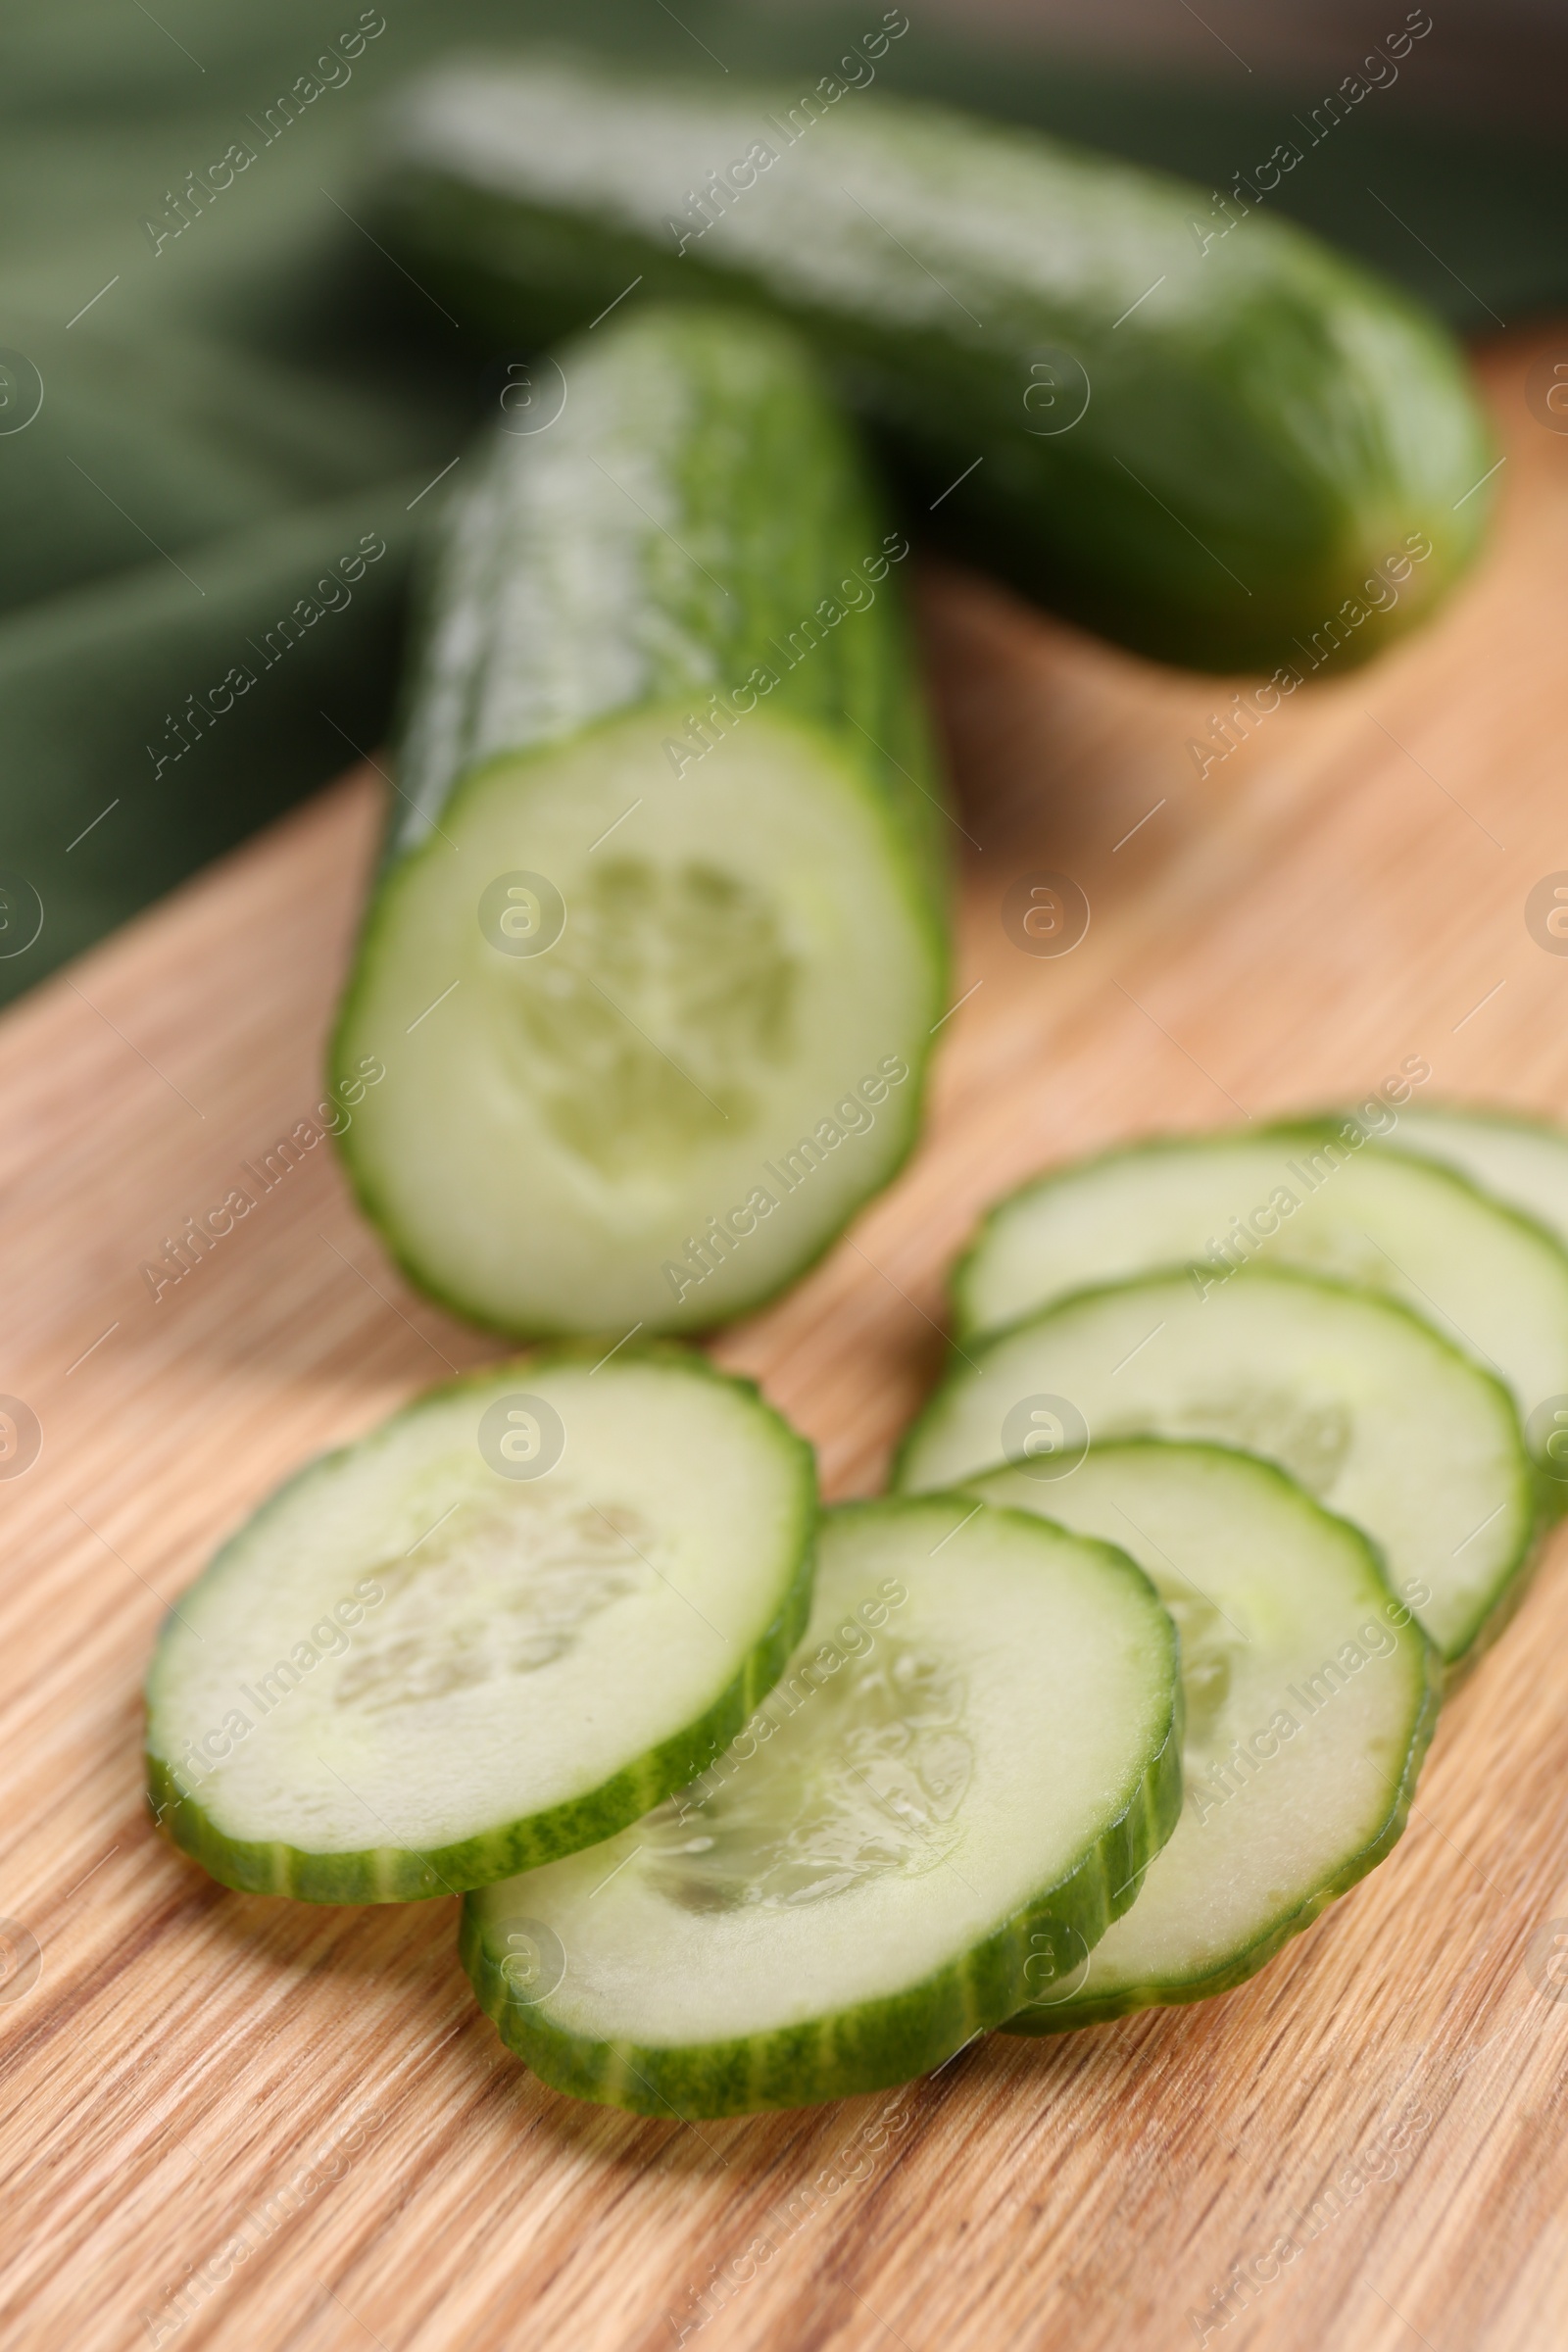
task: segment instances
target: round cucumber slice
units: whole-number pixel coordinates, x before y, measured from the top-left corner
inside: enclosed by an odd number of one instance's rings
[[[1063,1941],[1087,1950],[1130,1898],[1134,1881],[1167,1835],[1179,1803],[1175,1634],[1148,1580],[1123,1552],[969,1496],[852,1504],[826,1515],[807,1643],[762,1714],[695,1788],[605,1845],[470,1896],[463,1920],[464,1961],[504,2040],[557,2089],[645,2113],[712,2116],[813,2103],[909,2080],[1017,2009]]]
[[[782,328],[730,313],[632,308],[537,368],[538,415],[519,401],[468,460],[441,524],[399,765],[400,811],[338,1020],[332,1069],[354,1112],[339,1141],[359,1200],[412,1279],[468,1317],[517,1336],[709,1328],[760,1304],[808,1265],[905,1158],[918,1124],[923,1068],[947,999],[943,814],[901,593],[906,540],[891,531],[858,449],[804,352]]]
[[[961,1334],[1000,1328],[1076,1291],[1188,1263],[1196,1292],[1208,1298],[1250,1264],[1295,1267],[1396,1298],[1506,1382],[1525,1425],[1544,1399],[1568,1396],[1568,1252],[1537,1224],[1482,1194],[1458,1171],[1395,1149],[1367,1150],[1364,1129],[1349,1119],[1158,1141],[1105,1155],[1032,1182],[992,1210],[954,1284]]]
[[[1535,1475],[1503,1387],[1399,1303],[1298,1273],[1255,1267],[1200,1298],[1185,1272],[1083,1293],[995,1336],[972,1342],[905,1441],[897,1484],[909,1491],[949,1487],[1008,1460],[1026,1465],[1050,1493],[1093,1442],[1133,1434],[1216,1440],[1275,1459],[1320,1500],[1363,1528],[1384,1552],[1398,1596],[1410,1602],[1448,1666],[1465,1656],[1515,1592],[1536,1530]]]
[[[282,1487],[225,1545],[165,1622],[147,1683],[150,1801],[170,1836],[226,1886],[324,1902],[396,1901],[465,1889],[597,1841],[658,1804],[746,1720],[795,1645],[808,1606],[815,1492],[811,1451],[753,1389],[684,1350],[623,1350],[608,1363],[565,1350],[494,1367],[435,1390],[346,1449],[323,1456]]]
[[[1552,1124],[1502,1111],[1467,1109],[1452,1105],[1408,1104],[1398,1112],[1396,1144],[1446,1162],[1497,1200],[1532,1217],[1568,1248],[1568,1134]]]
[[[1361,1531],[1326,1512],[1277,1467],[1224,1448],[1141,1440],[1093,1448],[1074,1477],[1048,1484],[1012,1467],[975,1481],[971,1491],[992,1504],[1034,1511],[1124,1546],[1150,1576],[1179,1627],[1185,1702],[1183,1813],[1169,1841],[1148,1866],[1135,1902],[1054,1995],[1047,1988],[1007,2026],[1013,2033],[1054,2033],[1143,2007],[1203,1998],[1241,1984],[1387,1854],[1401,1834],[1440,1698],[1438,1660],[1407,1607],[1395,1599]]]
[[[1568,1136],[1558,1126],[1502,1111],[1465,1110],[1452,1105],[1410,1105],[1399,1113],[1398,1144],[1446,1162],[1509,1208],[1529,1218],[1568,1250]],[[1548,1501],[1559,1511],[1568,1507],[1568,1394],[1560,1391],[1537,1401],[1526,1422],[1526,1438],[1547,1486]]]

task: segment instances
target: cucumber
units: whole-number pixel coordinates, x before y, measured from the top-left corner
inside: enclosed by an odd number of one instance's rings
[[[1211,1298],[1250,1263],[1293,1266],[1396,1297],[1503,1379],[1527,1427],[1543,1399],[1568,1396],[1568,1251],[1538,1224],[1483,1195],[1459,1173],[1392,1147],[1368,1152],[1363,1127],[1350,1118],[1154,1141],[1082,1162],[1029,1183],[991,1211],[954,1282],[959,1336],[1000,1327],[1078,1290],[1187,1262],[1199,1297]]]
[[[1412,1605],[1448,1670],[1465,1660],[1516,1596],[1535,1534],[1537,1481],[1504,1387],[1398,1302],[1298,1272],[1254,1267],[1200,1298],[1185,1272],[1083,1292],[999,1333],[971,1342],[905,1441],[896,1481],[906,1491],[950,1487],[1009,1460],[1039,1478],[1048,1494],[1072,1475],[1088,1445],[1134,1434],[1218,1441],[1273,1458],[1325,1504],[1360,1526],[1383,1551],[1397,1594]]]
[[[1568,1137],[1558,1125],[1513,1113],[1436,1104],[1407,1107],[1399,1113],[1398,1141],[1407,1148],[1446,1163],[1516,1213],[1530,1219],[1568,1250]],[[1536,1400],[1526,1419],[1526,1437],[1556,1509],[1568,1508],[1568,1391],[1560,1389]]]
[[[484,1890],[465,1904],[462,1953],[480,1999],[508,2044],[555,2088],[643,2113],[699,2117],[811,2104],[911,2079],[1016,2010],[1061,1944],[1093,1945],[1121,1908],[1180,1808],[1174,1630],[1146,1577],[1122,1551],[965,1496],[846,1505],[825,1515],[807,1646],[762,1714],[686,1795],[602,1846]]]
[[[1437,1105],[1407,1106],[1398,1113],[1398,1144],[1451,1165],[1495,1199],[1529,1216],[1568,1248],[1568,1134],[1547,1122],[1502,1111]]]
[[[1387,1854],[1401,1834],[1439,1701],[1437,1659],[1406,1605],[1394,1599],[1373,1549],[1359,1530],[1324,1511],[1277,1467],[1221,1447],[1138,1440],[1092,1448],[1076,1475],[1048,1485],[1013,1467],[977,1480],[970,1491],[995,1505],[1034,1511],[1125,1547],[1149,1575],[1180,1629],[1185,1713],[1183,1743],[1184,1809],[1171,1839],[1146,1870],[1135,1902],[1080,1965],[1036,1994],[1007,2030],[1035,2034],[1061,2031],[1148,2006],[1203,1998],[1241,1984]]]
[[[661,1801],[747,1719],[796,1644],[808,1607],[815,1494],[811,1452],[752,1387],[676,1348],[623,1349],[609,1363],[567,1350],[494,1366],[435,1390],[349,1447],[323,1456],[282,1487],[224,1546],[165,1623],[147,1682],[147,1764],[151,1803],[167,1834],[227,1886],[322,1902],[401,1901],[464,1889],[598,1841]]]
[[[895,569],[900,553],[852,441],[796,343],[769,321],[650,310],[625,316],[562,353],[549,381],[564,404],[539,431],[495,430],[445,514],[400,765],[401,815],[368,911],[331,1052],[342,1084],[373,1056],[387,1072],[339,1140],[359,1200],[412,1279],[462,1313],[514,1335],[705,1328],[759,1304],[810,1262],[905,1157],[917,1124],[924,1059],[947,999],[939,802]]]
[[[781,312],[813,337],[850,401],[887,437],[919,503],[951,538],[1025,589],[1147,652],[1214,668],[1285,666],[1275,697],[1332,657],[1354,661],[1404,629],[1439,600],[1478,545],[1497,456],[1452,338],[1418,303],[1280,218],[1219,213],[1209,192],[1013,127],[821,78],[816,91],[662,81],[545,57],[444,70],[416,91],[391,134],[390,231],[416,274],[493,337],[538,339],[585,322],[617,298],[702,294]]]

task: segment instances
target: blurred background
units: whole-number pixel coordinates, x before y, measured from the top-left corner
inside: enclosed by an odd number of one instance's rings
[[[441,55],[543,40],[693,72],[818,76],[883,10],[767,0],[67,0],[28,9],[7,0],[0,200],[11,230],[0,271],[0,1000],[15,995],[383,740],[390,721],[408,562],[426,489],[463,445],[495,359],[405,275],[377,237],[378,111],[397,84]],[[1563,305],[1568,286],[1561,185],[1568,120],[1568,17],[1549,0],[1387,0],[1263,10],[1218,0],[906,0],[911,28],[884,60],[883,83],[1030,123],[1229,190],[1406,23],[1432,26],[1280,186],[1277,205],[1416,289],[1467,335],[1481,337]],[[220,717],[211,692],[331,563],[379,541],[355,589]],[[287,118],[276,102],[303,81],[316,92]],[[256,160],[220,183],[235,141]]]

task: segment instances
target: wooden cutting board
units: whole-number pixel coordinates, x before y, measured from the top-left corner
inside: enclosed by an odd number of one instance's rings
[[[557,2097],[504,2053],[456,1964],[451,1904],[333,1913],[222,1891],[152,1834],[138,1802],[139,1682],[161,1607],[282,1474],[490,1348],[411,1294],[353,1212],[324,1147],[310,1151],[195,1274],[155,1301],[139,1268],[312,1110],[326,1024],[379,820],[379,781],[363,770],[61,975],[1,1021],[0,1387],[37,1417],[38,1459],[0,1485],[0,1649],[6,1768],[0,1901],[11,1955],[0,2005],[5,2343],[75,2352],[179,2341],[257,2351],[638,2351],[703,2338],[705,2352],[1231,2346],[1512,2352],[1568,2337],[1567,1999],[1568,1618],[1560,1555],[1443,1721],[1408,1834],[1391,1860],[1250,1984],[1222,2000],[1036,2044],[990,2036],[913,2089],[803,2113],[700,2126],[636,2120]],[[905,1177],[785,1303],[716,1343],[817,1441],[830,1494],[870,1492],[939,1358],[943,1273],[978,1207],[1037,1165],[1129,1137],[1350,1096],[1419,1055],[1440,1092],[1568,1114],[1568,964],[1526,928],[1531,887],[1568,864],[1568,440],[1539,420],[1529,387],[1568,332],[1504,341],[1482,360],[1508,454],[1494,553],[1439,623],[1373,669],[1296,694],[1200,778],[1193,752],[1232,688],[1144,666],[951,573],[924,581],[927,637],[961,793],[962,952],[926,1142]],[[1008,891],[1045,871],[1069,874],[1091,906],[1088,936],[1064,956],[1024,953],[1003,918]]]

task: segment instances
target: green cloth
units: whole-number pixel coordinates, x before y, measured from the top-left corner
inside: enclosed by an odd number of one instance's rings
[[[390,719],[409,550],[483,404],[492,362],[376,243],[376,108],[396,83],[454,47],[494,48],[540,36],[712,73],[799,72],[805,89],[883,15],[880,5],[764,12],[740,0],[682,0],[678,17],[647,0],[389,0],[362,11],[353,0],[61,0],[11,18],[0,108],[0,208],[10,225],[0,297],[0,996],[15,995],[380,741]],[[1371,93],[1304,157],[1272,201],[1407,280],[1468,330],[1562,300],[1568,264],[1553,233],[1555,151],[1421,122],[1397,85]],[[1124,152],[1228,190],[1326,94],[1250,89],[1244,97],[984,46],[912,12],[911,31],[884,59],[883,79]],[[386,550],[349,579],[341,565],[374,540]]]

